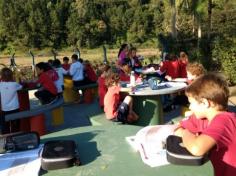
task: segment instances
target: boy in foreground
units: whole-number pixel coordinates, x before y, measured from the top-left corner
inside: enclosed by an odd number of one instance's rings
[[[235,113],[227,112],[227,107],[229,92],[226,81],[220,77],[215,74],[207,74],[201,76],[190,84],[186,89],[186,94],[190,103],[189,107],[193,114],[186,120],[181,121],[179,127],[175,130],[175,134],[182,137],[184,146],[186,147],[188,151],[194,155],[199,156],[209,153],[209,157],[212,163],[214,170],[214,176],[231,176],[235,175],[236,171],[236,117]]]

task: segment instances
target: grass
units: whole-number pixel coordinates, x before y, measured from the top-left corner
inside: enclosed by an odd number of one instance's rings
[[[98,62],[102,62],[103,60],[103,50],[102,48],[98,48],[96,49],[82,49],[80,50],[81,56],[84,60],[94,61]],[[28,66],[32,65],[32,58],[28,52],[16,51],[15,57],[15,61],[17,65],[24,66]],[[34,54],[35,58],[35,63],[37,63],[43,61],[48,61],[48,59],[53,59],[53,55],[50,49],[47,49],[43,50],[31,50]],[[141,55],[145,58],[158,58],[159,56],[159,50],[155,48],[151,48],[147,49],[138,49],[137,54],[137,55]],[[70,49],[64,50],[66,49],[59,51],[57,51],[57,58],[61,60],[61,62],[64,56],[70,57],[74,52]],[[109,61],[115,61],[117,58],[118,49],[107,49],[107,57]],[[8,65],[10,64],[10,60],[8,59],[12,56],[8,55],[0,55],[0,63],[3,64]]]

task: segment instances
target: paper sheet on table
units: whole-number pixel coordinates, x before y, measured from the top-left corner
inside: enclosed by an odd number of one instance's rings
[[[42,148],[42,145],[40,145],[40,147],[36,149],[26,151],[0,154],[0,175],[3,176],[38,176],[41,165],[41,160],[39,156],[39,153]]]
[[[137,132],[138,133],[134,136],[130,136],[125,138],[135,151],[139,151],[140,154],[143,162],[148,165],[152,167],[154,167],[169,164],[169,163],[166,158],[166,151],[164,148],[165,143],[166,139],[169,135],[173,134],[173,132],[176,127],[175,125],[159,125],[155,126],[149,126],[144,128]]]

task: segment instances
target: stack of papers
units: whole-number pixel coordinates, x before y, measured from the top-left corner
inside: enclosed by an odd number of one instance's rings
[[[176,127],[175,125],[159,125],[155,126],[149,126],[142,129],[134,136],[130,136],[126,137],[126,140],[130,145],[135,152],[139,152],[142,160],[143,162],[151,167],[155,167],[169,164],[169,162],[167,161],[165,145],[166,138],[170,135],[174,133],[173,132]]]
[[[41,148],[42,150],[42,144],[40,147],[36,149],[19,152],[15,152],[11,153],[0,154],[0,164],[1,162],[0,169],[0,175],[3,176],[38,176],[41,165],[41,160],[39,155]]]

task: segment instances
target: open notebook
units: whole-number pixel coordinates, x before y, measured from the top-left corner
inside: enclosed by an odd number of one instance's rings
[[[139,152],[142,160],[143,162],[151,167],[155,167],[169,164],[169,163],[166,158],[166,154],[165,143],[166,139],[169,135],[173,134],[173,130],[174,130],[176,126],[172,125],[158,125],[156,126],[149,126],[144,128],[137,132],[137,134],[133,136],[130,136],[126,137],[126,140],[135,152]]]

